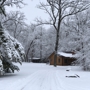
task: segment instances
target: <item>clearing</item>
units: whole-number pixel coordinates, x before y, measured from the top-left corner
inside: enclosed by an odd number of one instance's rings
[[[0,77],[0,90],[90,90],[90,72],[86,72],[81,70],[79,67],[73,66],[58,66],[56,67],[40,63],[39,64],[33,63],[23,63],[23,64],[21,67],[18,63],[19,68],[20,66],[20,71],[18,72],[16,72],[12,74],[10,73]],[[80,76],[80,77],[75,78],[76,74]],[[72,70],[69,71],[65,71],[69,68]],[[67,77],[70,76],[72,77]]]

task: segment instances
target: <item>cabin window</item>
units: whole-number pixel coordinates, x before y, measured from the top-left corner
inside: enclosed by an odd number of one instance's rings
[[[60,59],[58,59],[59,64],[60,63]]]
[[[68,63],[67,59],[64,59],[64,63]]]

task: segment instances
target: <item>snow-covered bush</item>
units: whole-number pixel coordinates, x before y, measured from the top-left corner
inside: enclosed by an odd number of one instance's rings
[[[0,55],[3,57],[1,59],[3,63],[3,65],[5,72],[9,72],[10,71],[14,72],[14,70],[18,70],[20,69],[11,62],[20,62],[18,63],[22,64],[22,59],[23,61],[25,56],[24,49],[20,43],[14,38],[11,36],[10,36],[8,32],[2,28],[2,26],[0,26],[1,28],[0,29]]]

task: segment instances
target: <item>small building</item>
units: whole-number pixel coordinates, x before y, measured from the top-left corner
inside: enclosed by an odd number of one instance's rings
[[[29,58],[30,61],[34,63],[40,63],[41,59],[39,58]]]
[[[72,62],[76,60],[75,58],[75,54],[71,53],[59,52],[57,53],[57,57],[56,64],[59,65],[63,66],[66,65],[71,65]],[[49,56],[48,60],[49,58],[50,65],[54,65],[54,52]]]

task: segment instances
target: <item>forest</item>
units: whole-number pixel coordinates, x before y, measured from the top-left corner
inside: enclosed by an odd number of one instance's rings
[[[48,58],[52,52],[55,52],[55,58],[54,62],[55,62],[54,66],[56,66],[57,53],[58,51],[65,52],[75,52],[77,55],[77,60],[74,62],[76,66],[77,65],[81,66],[83,69],[84,70],[90,70],[90,1],[88,0],[45,0],[48,2],[46,3],[40,2],[39,6],[38,4],[38,9],[40,9],[46,12],[49,16],[49,20],[47,21],[43,21],[42,19],[36,18],[35,21],[37,22],[28,24],[25,22],[25,18],[26,18],[23,12],[17,11],[9,11],[11,12],[6,11],[7,6],[8,7],[12,7],[13,9],[14,4],[17,8],[21,8],[22,5],[24,5],[26,4],[22,1],[24,0],[0,0],[0,62],[3,66],[4,71],[7,72],[14,72],[14,70],[19,70],[19,67],[13,64],[15,63],[12,62],[17,62],[21,64],[23,63],[21,62],[31,62],[30,59],[35,58],[40,58],[40,63],[46,63],[48,62]],[[50,28],[46,29],[43,25],[50,25]]]

